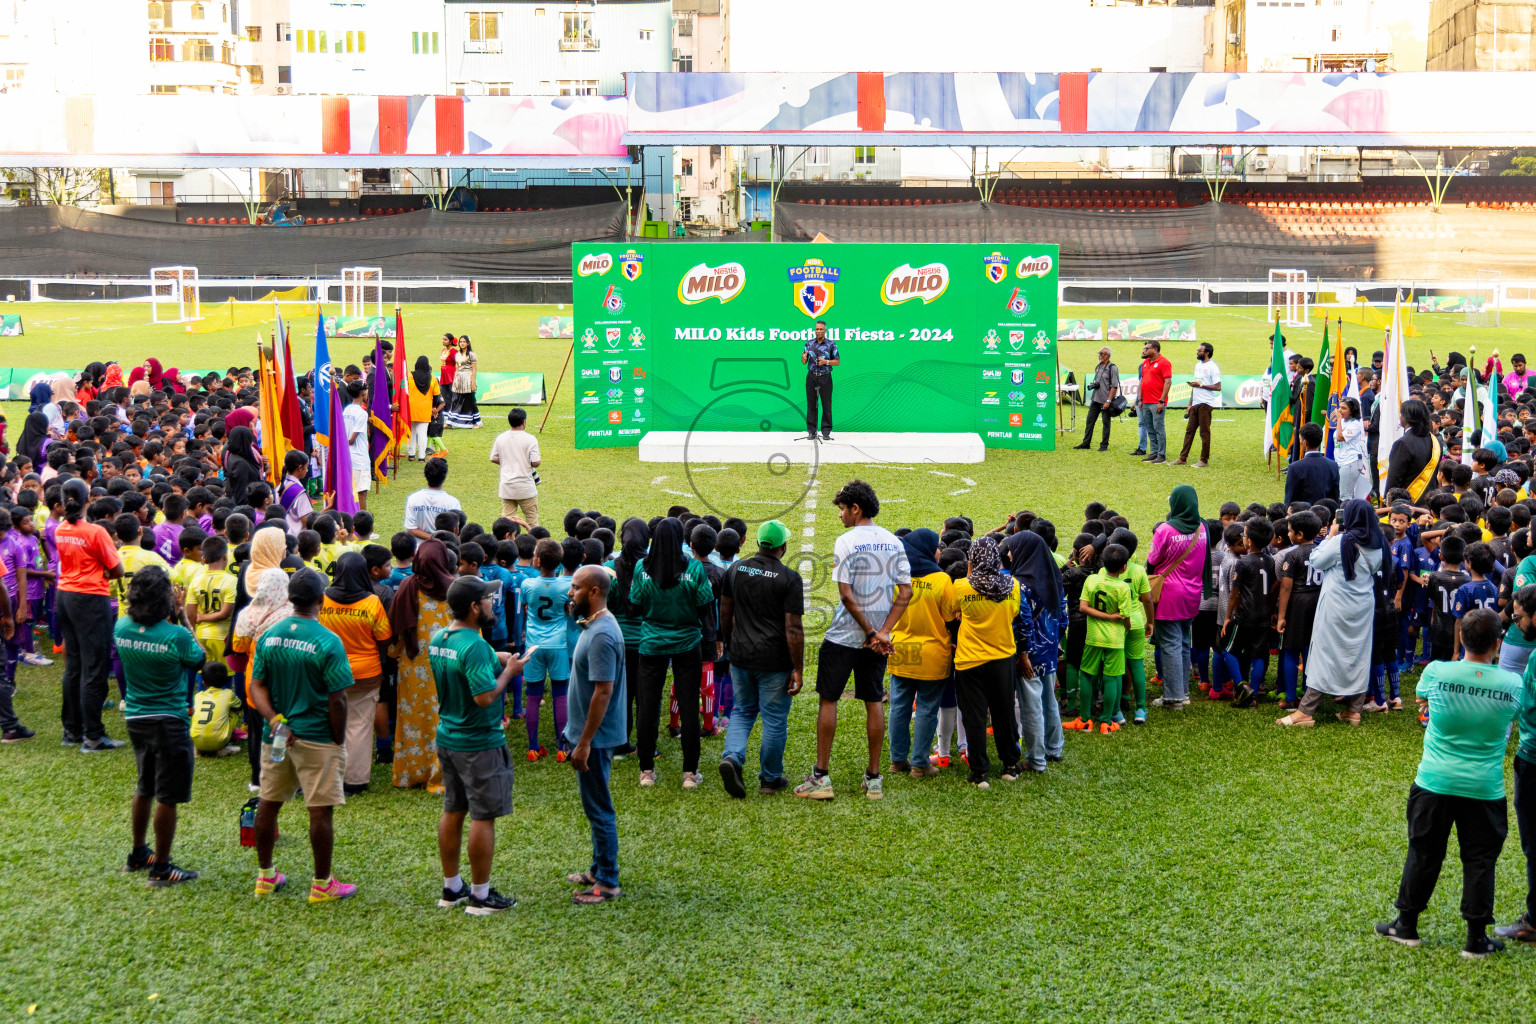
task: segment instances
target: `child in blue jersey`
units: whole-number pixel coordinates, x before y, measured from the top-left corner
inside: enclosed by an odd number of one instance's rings
[[[1421,668],[1429,663],[1432,645],[1430,636],[1432,623],[1428,587],[1429,576],[1440,569],[1439,540],[1438,536],[1423,539],[1421,545],[1415,548],[1413,569],[1416,588],[1413,610],[1420,637],[1420,653],[1413,663]]]
[[[1405,503],[1394,506],[1389,518],[1393,538],[1390,548],[1390,553],[1399,577],[1400,585],[1396,599],[1398,614],[1398,661],[1400,666],[1412,665],[1415,649],[1416,607],[1420,589],[1417,580],[1417,561],[1415,553],[1417,530],[1410,520],[1411,510]]]
[[[1498,587],[1489,577],[1493,574],[1495,566],[1495,555],[1487,543],[1477,542],[1467,547],[1464,563],[1471,579],[1456,590],[1452,605],[1452,611],[1456,621],[1454,650],[1460,655],[1462,648],[1460,633],[1461,620],[1474,609],[1483,608],[1498,612]]]
[[[534,648],[524,669],[525,693],[525,720],[529,738],[528,759],[534,762],[548,752],[538,742],[539,712],[547,679],[553,692],[557,720],[563,725],[565,696],[569,678],[568,618],[566,607],[572,581],[570,577],[557,575],[561,565],[561,545],[547,538],[538,542],[534,553],[540,576],[521,582],[520,599],[525,609],[524,628],[525,650]],[[557,729],[557,760],[564,760],[563,730]]]
[[[486,577],[504,579],[503,590],[505,597],[499,617],[505,637],[505,649],[519,655],[523,650],[521,632],[522,605],[520,598],[520,587],[525,577],[517,566],[517,546],[512,540],[504,540],[497,543],[494,554],[495,566],[503,571],[506,576]],[[511,697],[508,703],[511,719],[522,721],[523,677],[519,672],[507,687]]]

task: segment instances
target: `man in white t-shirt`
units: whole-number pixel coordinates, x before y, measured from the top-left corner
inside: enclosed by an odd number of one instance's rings
[[[1197,362],[1191,387],[1192,391],[1189,407],[1186,414],[1187,424],[1181,455],[1170,465],[1184,465],[1198,429],[1201,439],[1201,455],[1194,468],[1205,468],[1210,458],[1212,410],[1223,407],[1219,366],[1214,361],[1214,347],[1205,341],[1197,345]]]
[[[343,410],[343,425],[347,435],[347,442],[350,456],[352,489],[356,491],[359,508],[365,508],[369,483],[372,478],[369,454],[368,418],[366,385],[360,379],[346,386],[350,402]]]
[[[871,485],[856,479],[844,486],[833,499],[847,532],[835,541],[833,578],[838,586],[840,603],[818,652],[817,691],[820,700],[817,725],[817,757],[812,775],[794,791],[796,796],[820,800],[834,797],[828,767],[837,721],[837,705],[852,674],[856,699],[865,702],[869,760],[862,787],[869,800],[883,797],[880,761],[884,740],[883,682],[887,657],[893,650],[890,632],[905,610],[912,594],[910,565],[904,545],[893,534],[872,522],[879,510],[879,501]]]
[[[490,462],[500,465],[499,490],[503,516],[520,518],[529,527],[538,525],[537,482],[533,470],[540,465],[541,455],[536,437],[525,430],[526,411],[518,406],[508,412],[509,429],[501,433],[493,443],[489,457]]]
[[[411,494],[406,501],[403,528],[419,540],[431,540],[437,516],[444,511],[461,511],[459,500],[442,490],[448,470],[447,461],[441,458],[434,458],[427,461],[423,469],[427,487]]]

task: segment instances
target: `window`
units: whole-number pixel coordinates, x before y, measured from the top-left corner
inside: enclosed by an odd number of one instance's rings
[[[722,147],[718,145],[712,145],[709,149],[709,162],[712,167],[720,162],[722,154]]]
[[[279,65],[277,69],[278,73],[278,83],[285,85],[291,84],[291,65]]]
[[[262,39],[262,28],[258,25],[250,25],[246,27],[245,36],[246,40],[253,43],[259,43]]]
[[[151,94],[158,95],[174,95],[178,93],[178,87],[174,85],[153,85],[151,88]]]
[[[169,2],[150,2],[148,6],[148,18],[152,21],[159,21],[164,29],[172,27],[172,13],[173,5]]]
[[[193,21],[204,21],[206,13],[205,5],[201,3],[192,3],[190,10],[190,16]]]
[[[501,52],[499,29],[499,12],[466,12],[467,24],[467,40],[464,47],[466,52]]]
[[[563,12],[563,30],[561,44],[561,49],[583,51],[598,49],[598,42],[594,34],[592,13],[581,11]]]
[[[221,62],[227,65],[234,65],[234,51],[233,44],[227,41],[221,42]]]
[[[680,219],[686,222],[693,220],[693,198],[685,196],[678,199]]]
[[[345,52],[350,53],[355,52],[355,46],[356,32],[348,30],[345,34]]]
[[[693,69],[693,59],[692,55],[679,55],[676,62],[677,65],[676,70],[679,72],[687,72],[691,73]]]
[[[693,176],[693,159],[684,157],[680,162],[680,172],[682,176]]]
[[[558,84],[560,96],[594,96],[598,94],[598,84],[596,80],[560,80]]]
[[[161,37],[152,37],[150,41],[150,60],[154,62],[167,62],[176,60],[174,44],[168,39]]]
[[[209,62],[214,61],[214,53],[212,45],[207,39],[189,39],[182,45],[182,61]]]
[[[876,163],[875,147],[871,146],[856,146],[854,149],[854,164],[860,166],[872,166]]]
[[[279,41],[293,41],[293,35],[290,23],[278,22],[275,26],[275,38]]]
[[[319,47],[319,52],[329,52],[328,37],[326,30],[320,30],[318,33]]]
[[[245,68],[247,74],[248,84],[255,85],[260,85],[264,84],[264,69],[262,65],[250,65]]]
[[[356,34],[357,53],[366,53],[366,31],[359,30]]]
[[[412,51],[413,55],[419,55],[421,52],[421,32],[412,32]]]
[[[491,96],[508,96],[512,95],[510,83],[500,82],[486,82],[484,85],[484,95]]]
[[[676,15],[676,35],[679,37],[692,37],[694,34],[694,12],[681,12]]]
[[[25,71],[25,66],[6,66],[2,77],[0,77],[0,94],[24,85]]]
[[[1342,27],[1336,25],[1331,27],[1331,42],[1339,42],[1342,32]]]
[[[534,8],[534,15],[537,17],[544,17],[546,14],[546,9],[542,7]]]
[[[653,37],[653,29],[638,29],[639,41],[651,41]]]
[[[174,181],[151,181],[147,183],[149,188],[148,205],[169,205],[175,203]]]
[[[436,55],[439,51],[439,33],[435,31],[431,33],[431,53]]]
[[[814,146],[808,148],[806,158],[807,163],[811,165],[825,165],[829,164],[829,148],[824,146]]]

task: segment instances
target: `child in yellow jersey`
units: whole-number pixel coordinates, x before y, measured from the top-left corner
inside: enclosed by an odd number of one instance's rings
[[[224,756],[239,752],[239,747],[231,742],[241,703],[229,685],[228,670],[222,662],[207,662],[203,669],[204,686],[194,697],[190,728],[190,733],[194,748],[203,756]]]
[[[228,546],[224,539],[214,536],[205,539],[201,549],[203,568],[189,597],[186,607],[188,621],[193,625],[195,637],[203,648],[209,662],[223,662],[225,642],[230,630],[236,597],[236,577],[227,571]]]
[[[1151,636],[1154,613],[1150,591],[1150,581],[1144,566],[1133,562],[1127,562],[1124,578],[1136,599],[1126,628],[1125,651],[1125,675],[1129,690],[1122,689],[1122,698],[1130,698],[1133,703],[1135,724],[1145,724],[1147,716],[1146,707],[1146,683],[1145,662],[1147,643]],[[1134,555],[1138,542],[1137,536],[1127,528],[1118,528],[1110,535],[1109,542],[1126,548],[1128,555]],[[1124,714],[1121,708],[1116,707],[1111,724],[1124,724]]]
[[[997,543],[990,535],[977,539],[970,548],[968,577],[954,583],[954,595],[961,621],[954,656],[957,699],[967,735],[978,741],[968,749],[971,785],[986,789],[989,764],[985,741],[989,714],[996,749],[1003,766],[1002,779],[1011,782],[1023,774],[1014,699],[1015,671],[1030,672],[1027,650],[1020,654],[1019,641],[1028,637],[1033,624],[1018,582],[1002,571]]]
[[[886,662],[891,681],[889,724],[891,768],[895,772],[907,771],[913,779],[938,774],[939,768],[932,765],[929,753],[936,729],[941,701],[952,670],[953,646],[949,625],[959,614],[952,579],[936,562],[941,540],[934,530],[918,529],[901,538],[911,567],[912,598],[891,633],[893,651]],[[915,736],[908,733],[916,704]]]
[[[335,561],[347,550],[344,545],[338,542],[339,529],[337,521],[327,514],[316,517],[313,528],[319,539],[319,549],[313,560],[304,559],[328,579],[332,578]]]
[[[109,589],[112,599],[117,602],[117,618],[127,616],[127,591],[133,577],[138,571],[148,566],[158,566],[169,574],[170,568],[159,555],[140,546],[142,527],[137,516],[131,513],[121,513],[112,524],[119,544],[118,553],[122,563],[123,576],[111,581]]]
[[[1080,609],[1087,618],[1080,691],[1080,717],[1062,725],[1065,730],[1093,731],[1092,710],[1095,689],[1102,686],[1103,700],[1099,722],[1099,732],[1107,736],[1121,727],[1111,721],[1118,708],[1125,665],[1126,634],[1133,608],[1138,602],[1124,576],[1130,555],[1124,546],[1112,543],[1106,546],[1103,555],[1104,569],[1085,580],[1080,600]]]

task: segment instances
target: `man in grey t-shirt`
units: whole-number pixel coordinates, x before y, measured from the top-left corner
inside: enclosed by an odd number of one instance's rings
[[[567,876],[569,881],[580,886],[572,898],[579,905],[600,904],[619,897],[618,838],[609,782],[613,750],[627,741],[626,715],[625,643],[617,622],[606,606],[612,578],[599,566],[583,566],[575,573],[570,590],[571,611],[584,626],[572,654],[565,738],[573,744],[571,762],[577,773],[582,804],[591,828],[593,856],[589,870]]]
[[[1102,418],[1103,424],[1102,439],[1098,450],[1106,451],[1108,447],[1112,418],[1108,408],[1119,392],[1119,375],[1117,367],[1111,360],[1112,352],[1106,345],[1099,350],[1098,361],[1089,387],[1087,427],[1082,441],[1075,449],[1086,450],[1090,448],[1096,422]]]

